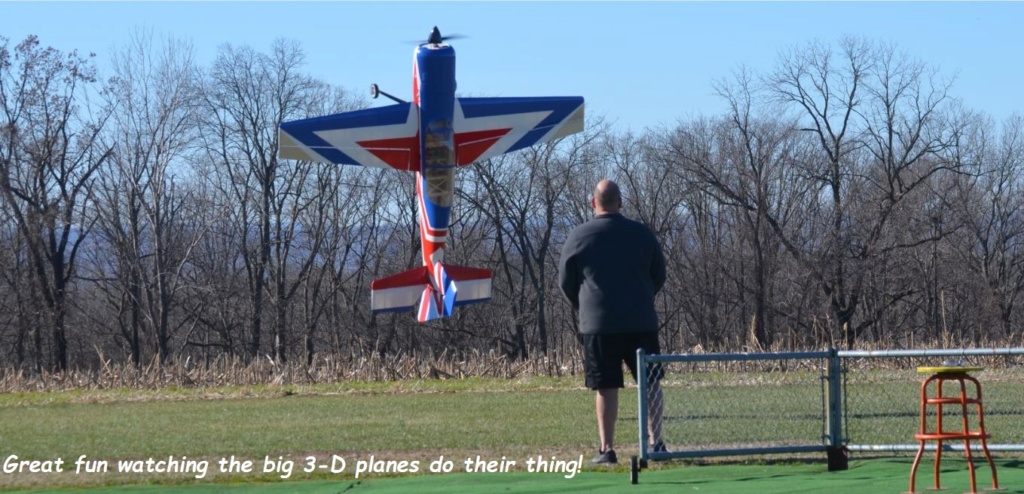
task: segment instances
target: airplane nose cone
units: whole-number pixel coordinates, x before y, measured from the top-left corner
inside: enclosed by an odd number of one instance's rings
[[[428,40],[429,43],[435,44],[439,44],[444,40],[437,26],[435,26],[432,31]]]

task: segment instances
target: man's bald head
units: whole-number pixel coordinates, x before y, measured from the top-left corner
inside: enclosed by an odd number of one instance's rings
[[[592,206],[595,210],[595,214],[614,213],[618,213],[622,205],[622,199],[619,187],[614,181],[607,179],[601,179],[595,188],[593,193]]]

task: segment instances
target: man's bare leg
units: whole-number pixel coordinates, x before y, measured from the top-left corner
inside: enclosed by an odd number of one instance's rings
[[[660,386],[660,380],[654,380],[648,389],[648,402],[649,406],[648,413],[648,423],[649,443],[652,447],[662,440],[662,423],[664,403],[662,390]]]
[[[604,452],[614,448],[615,425],[617,420],[618,404],[618,388],[608,388],[596,390],[596,413],[599,430],[599,436],[601,444],[600,452]]]

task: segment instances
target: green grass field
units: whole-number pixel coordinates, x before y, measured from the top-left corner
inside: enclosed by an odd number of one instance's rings
[[[0,394],[0,462],[16,454],[19,460],[63,460],[64,472],[0,473],[0,489],[38,492],[179,492],[194,494],[214,492],[316,493],[361,492],[620,492],[626,488],[641,492],[663,492],[667,486],[703,492],[827,492],[831,494],[906,491],[909,458],[855,461],[849,471],[826,473],[824,461],[698,466],[691,462],[666,462],[642,472],[640,485],[629,487],[627,465],[607,470],[589,464],[596,442],[592,392],[581,387],[578,379],[527,378],[514,380],[482,379],[413,381],[284,387],[242,387],[207,389],[127,390]],[[636,450],[636,391],[628,388],[622,392],[617,447],[623,465]],[[727,386],[707,386],[694,405],[705,416],[724,413],[721,404],[742,401],[750,391]],[[206,462],[203,471],[117,473],[119,461],[148,461]],[[1024,492],[1019,456],[1001,455],[999,475],[1008,492]],[[944,455],[944,482],[953,489],[966,490],[966,469],[958,453]],[[526,473],[526,459],[561,460],[565,469],[583,454],[582,470]],[[464,473],[466,458],[517,463],[504,473]],[[86,460],[106,461],[107,472],[75,472],[75,460],[84,455]],[[251,470],[220,472],[220,460],[251,461]],[[675,434],[684,434],[687,426],[708,420],[687,416],[673,418]],[[429,465],[442,455],[451,462],[451,473],[429,473]],[[360,461],[367,465],[372,456],[385,472],[354,473]],[[931,485],[929,463],[918,472],[920,490]],[[416,475],[397,474],[402,462],[418,462]],[[988,467],[979,467],[979,486],[988,487]],[[346,460],[345,471],[330,472],[338,457]],[[263,472],[267,457],[277,466],[276,471]],[[287,474],[280,466],[291,461]],[[758,430],[756,419],[747,428]],[[98,471],[100,463],[87,464]]]
[[[0,488],[197,481],[194,474],[116,473],[117,460],[186,459],[210,462],[201,483],[281,479],[281,472],[264,474],[261,467],[266,458],[290,460],[296,463],[288,480],[339,478],[325,471],[302,472],[310,456],[318,464],[328,464],[336,454],[352,464],[341,477],[349,476],[359,460],[419,461],[425,467],[442,454],[450,458],[480,457],[497,460],[504,456],[522,461],[531,456],[590,457],[593,440],[592,394],[571,381],[553,379],[491,380],[469,379],[465,380],[374,383],[277,388],[256,387],[203,390],[113,391],[14,394],[0,395],[0,462],[13,454],[20,460],[64,460],[67,472],[0,474]],[[107,473],[74,474],[74,461],[81,456],[109,462]],[[232,456],[239,461],[253,461],[252,472],[219,472],[218,461]],[[624,431],[622,441],[635,442],[635,435]]]

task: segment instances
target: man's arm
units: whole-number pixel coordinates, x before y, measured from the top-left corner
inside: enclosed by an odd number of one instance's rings
[[[651,235],[654,247],[654,254],[650,271],[652,282],[656,293],[661,290],[667,278],[666,269],[666,262],[659,242],[652,232]]]
[[[571,232],[561,250],[559,265],[559,282],[561,290],[566,299],[571,303],[574,309],[579,310],[579,293],[580,283],[578,275],[578,271],[575,265],[575,259],[576,243],[574,235]]]

